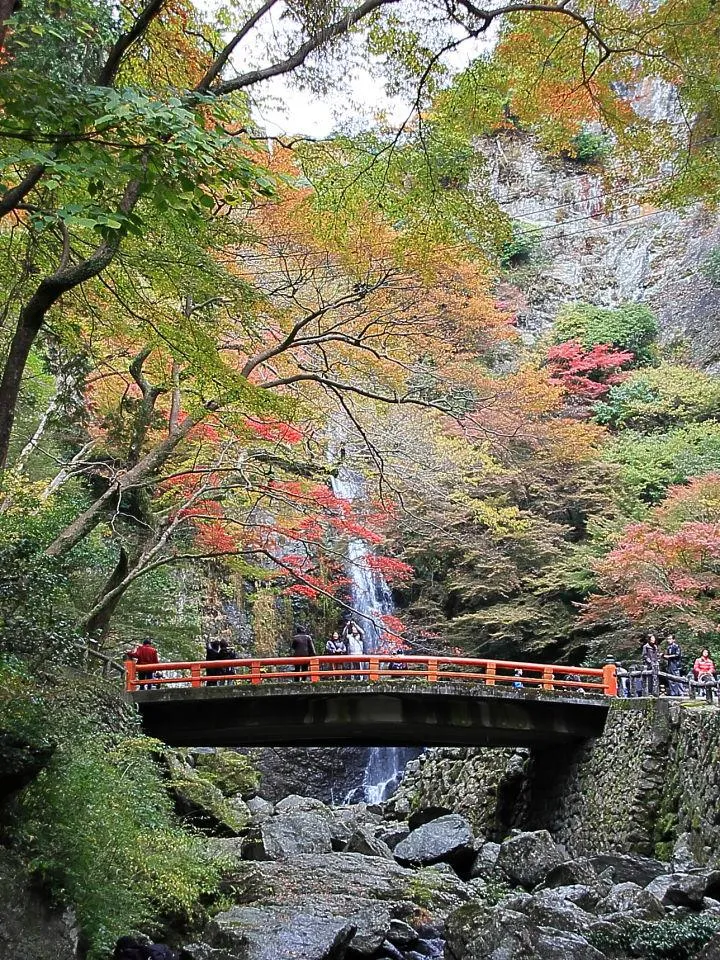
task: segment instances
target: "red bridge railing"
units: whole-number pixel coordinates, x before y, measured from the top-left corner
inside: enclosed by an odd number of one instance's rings
[[[457,681],[548,690],[577,690],[609,696],[617,696],[616,668],[611,663],[602,668],[589,668],[470,658],[434,657],[367,654],[363,656],[341,656],[289,657],[216,661],[176,662],[140,665],[131,660],[126,662],[126,689],[130,692],[169,685],[193,687],[256,684],[304,680],[317,683],[340,680],[393,681],[410,680],[437,683]]]

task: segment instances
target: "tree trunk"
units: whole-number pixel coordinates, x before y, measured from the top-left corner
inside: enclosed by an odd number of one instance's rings
[[[31,309],[32,300],[21,314],[10,347],[0,383],[0,471],[5,465],[8,454],[12,429],[23,375],[30,351],[42,325],[45,313],[41,308]]]
[[[55,557],[64,555],[92,531],[107,515],[120,500],[124,492],[150,478],[168,459],[178,445],[204,417],[205,413],[192,417],[188,417],[179,425],[174,433],[148,452],[134,467],[119,476],[99,498],[61,532],[55,540],[45,551],[47,556]]]
[[[64,250],[60,265],[55,273],[43,279],[21,312],[0,383],[0,470],[4,469],[7,459],[11,435],[24,371],[31,348],[45,321],[48,311],[63,294],[101,273],[111,262],[119,249],[124,231],[116,230],[109,239],[97,247],[88,258],[77,264],[67,264],[69,249]],[[118,210],[125,215],[131,213],[140,198],[142,182],[138,179],[127,183]]]
[[[129,571],[130,562],[125,548],[121,545],[120,554],[116,566],[102,588],[90,613],[85,620],[83,625],[87,633],[99,639],[105,636],[111,619],[122,597],[122,593],[112,593],[125,579]]]

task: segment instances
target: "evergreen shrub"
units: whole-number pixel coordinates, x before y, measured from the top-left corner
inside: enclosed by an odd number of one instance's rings
[[[582,131],[572,138],[571,143],[572,158],[581,163],[590,164],[598,164],[603,162],[611,151],[612,145],[608,137],[602,134],[588,131]]]
[[[614,955],[623,954],[648,960],[691,960],[720,927],[720,917],[696,915],[679,919],[669,918],[654,922],[638,921],[628,921],[617,935],[589,933],[588,939],[598,950]]]
[[[647,362],[652,359],[654,346],[658,333],[657,319],[649,308],[641,304],[629,304],[616,308],[606,308],[584,303],[573,303],[561,310],[553,326],[553,336],[556,343],[577,340],[587,350],[599,344],[611,344],[620,349],[632,351],[641,362]]]

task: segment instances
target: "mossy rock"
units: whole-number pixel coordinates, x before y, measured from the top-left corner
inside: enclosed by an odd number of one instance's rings
[[[204,753],[196,755],[195,760],[197,772],[205,779],[211,782],[226,796],[251,796],[256,793],[259,785],[260,777],[258,772],[248,757],[231,750],[220,750],[213,753]]]
[[[215,785],[197,775],[171,779],[168,788],[173,798],[179,815],[201,829],[217,836],[239,836],[250,824],[250,812],[242,801],[230,802]]]

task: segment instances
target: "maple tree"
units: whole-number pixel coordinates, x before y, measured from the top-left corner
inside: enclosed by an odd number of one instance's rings
[[[550,373],[550,381],[563,387],[569,396],[580,400],[593,401],[602,397],[609,391],[610,387],[622,382],[624,378],[623,369],[634,361],[635,355],[630,351],[618,350],[607,344],[597,344],[586,350],[578,341],[571,340],[550,348],[547,353],[547,363]]]
[[[595,565],[599,593],[591,597],[583,615],[585,622],[596,623],[619,617],[640,627],[657,628],[658,624],[704,633],[718,631],[720,616],[720,523],[718,519],[720,475],[710,474],[691,482],[686,486],[671,488],[664,503],[654,509],[646,521],[625,526],[612,550]]]

